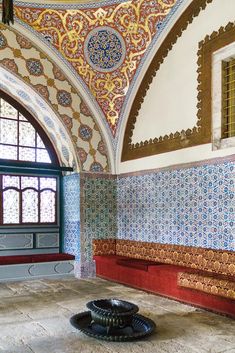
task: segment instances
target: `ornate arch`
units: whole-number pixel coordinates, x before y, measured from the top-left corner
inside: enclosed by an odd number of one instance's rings
[[[79,161],[74,145],[68,132],[57,116],[50,107],[32,88],[10,72],[4,68],[0,66],[0,78],[1,76],[0,90],[6,93],[20,103],[26,110],[30,112],[43,129],[52,143],[57,153],[61,165],[73,167],[75,171],[80,171]]]
[[[78,91],[70,82],[62,71],[43,51],[38,48],[27,38],[11,28],[1,25],[0,28],[0,65],[32,87],[35,92],[47,103],[52,111],[57,115],[57,119],[67,131],[75,147],[78,159],[81,167],[80,171],[106,172],[110,172],[110,161],[108,155],[107,143],[104,139],[98,126],[84,101],[80,96]]]

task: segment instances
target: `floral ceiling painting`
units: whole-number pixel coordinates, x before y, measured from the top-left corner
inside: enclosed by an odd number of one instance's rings
[[[102,3],[84,4],[53,4],[40,4],[15,1],[15,16],[39,33],[56,49],[79,76],[90,95],[92,95],[110,130],[112,138],[116,137],[119,124],[125,102],[128,98],[128,93],[133,82],[136,78],[138,69],[148,49],[156,36],[160,31],[167,17],[179,1],[175,0],[133,0],[120,2],[113,0],[113,2],[106,1]]]

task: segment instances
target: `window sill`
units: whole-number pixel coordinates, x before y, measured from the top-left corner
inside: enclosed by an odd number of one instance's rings
[[[217,138],[219,139],[214,139],[212,146],[212,149],[213,151],[228,148],[235,147],[235,135],[234,137],[224,138],[225,139]]]

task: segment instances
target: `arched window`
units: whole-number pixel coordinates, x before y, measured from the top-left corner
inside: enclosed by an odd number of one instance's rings
[[[41,253],[46,252],[59,252],[60,229],[59,200],[59,184],[61,171],[56,153],[49,139],[40,126],[28,111],[17,102],[7,95],[0,91],[0,255]]]
[[[43,163],[49,163],[58,166],[59,164],[58,159],[53,146],[41,127],[27,110],[11,97],[0,90],[0,159],[5,159],[23,162],[23,161]]]

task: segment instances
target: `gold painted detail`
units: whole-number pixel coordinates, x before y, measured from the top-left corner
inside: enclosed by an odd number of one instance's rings
[[[65,76],[58,66],[49,58],[32,44],[27,38],[13,29],[3,25],[0,25],[0,65],[14,74],[29,85],[49,104],[56,114],[61,119],[61,123],[65,126],[74,144],[80,164],[81,171],[96,171],[97,169],[101,172],[110,172],[110,164],[106,144],[103,139],[102,134],[88,108],[76,89]],[[98,148],[102,143],[102,149]],[[81,130],[81,136],[78,134]]]
[[[152,61],[142,81],[135,98],[132,106],[126,127],[123,144],[122,157],[122,161],[125,161],[175,150],[200,144],[207,143],[210,141],[210,119],[206,116],[201,116],[199,107],[198,111],[198,118],[197,125],[191,129],[173,132],[168,135],[158,137],[138,143],[132,145],[132,137],[137,117],[145,97],[156,73],[171,49],[183,32],[193,20],[212,0],[193,0],[174,25],[159,48]],[[200,82],[200,73],[198,79]]]
[[[44,36],[64,57],[73,67],[86,84],[90,91],[97,101],[107,120],[114,136],[115,134],[118,121],[123,104],[133,78],[140,62],[143,56],[166,16],[175,4],[176,0],[159,1],[159,0],[131,0],[124,3],[93,9],[93,8],[81,10],[60,10],[52,9],[16,7],[15,12],[18,17]],[[84,52],[84,44],[88,34],[94,29],[98,29],[104,26],[117,31],[122,37],[125,48],[125,58],[122,64],[111,72],[101,72],[91,66],[86,59]]]

